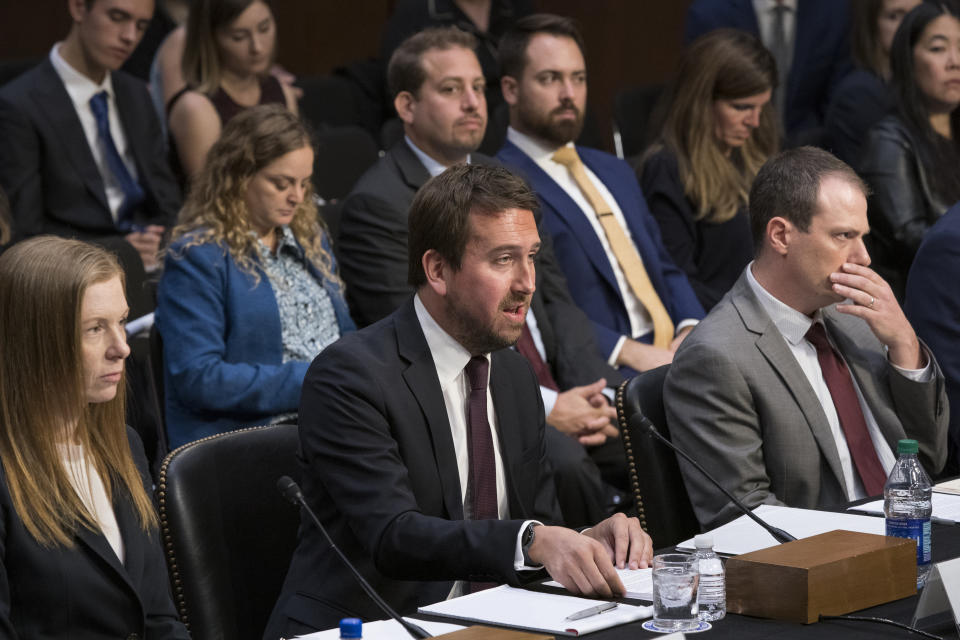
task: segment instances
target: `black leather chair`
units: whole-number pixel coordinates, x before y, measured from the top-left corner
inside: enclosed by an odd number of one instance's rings
[[[357,126],[337,126],[319,128],[315,135],[317,147],[314,163],[313,181],[316,192],[328,203],[336,203],[348,194],[356,182],[380,157],[375,140],[365,130]]]
[[[615,95],[613,109],[614,136],[619,135],[624,159],[632,159],[641,154],[660,134],[665,114],[665,106],[662,101],[664,85],[649,85],[623,89]]]
[[[169,454],[162,465],[157,493],[162,532],[175,603],[194,640],[260,640],[279,593],[296,544],[299,512],[282,497],[275,485],[282,474],[299,481],[297,426],[285,424],[244,429],[221,434],[183,445]]]
[[[638,516],[644,529],[648,532],[657,548],[665,547],[687,539],[700,532],[700,527],[690,504],[675,454],[667,447],[647,434],[641,428],[631,429],[629,423],[631,417],[641,412],[655,425],[660,433],[669,438],[665,415],[662,391],[669,364],[641,374],[622,383],[617,392],[616,400],[618,419],[627,459],[630,486]]]

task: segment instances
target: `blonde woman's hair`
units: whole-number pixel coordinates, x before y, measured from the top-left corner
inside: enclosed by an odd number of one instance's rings
[[[239,269],[259,283],[258,258],[258,241],[250,220],[245,198],[249,181],[261,170],[284,155],[312,145],[310,132],[299,118],[281,105],[263,105],[244,110],[226,125],[219,139],[209,151],[202,171],[195,179],[172,235],[173,241],[187,237],[174,254],[174,259],[189,247],[209,243],[220,243],[228,251]],[[323,245],[323,232],[314,200],[312,186],[308,185],[303,201],[298,205],[289,227],[311,263],[330,281],[341,284],[333,269],[331,256]]]
[[[740,148],[733,148],[729,157],[725,156],[716,138],[715,101],[747,98],[777,88],[776,62],[754,35],[731,29],[718,29],[695,40],[684,55],[672,92],[672,99],[660,142],[647,151],[644,160],[664,147],[676,154],[681,181],[687,197],[693,202],[697,219],[720,223],[733,218],[741,207],[747,204],[750,186],[757,172],[769,156],[777,151],[779,135],[776,114],[772,102],[765,105],[760,116],[760,125]]]
[[[186,85],[199,92],[211,95],[219,89],[222,76],[222,61],[216,39],[217,31],[227,27],[249,7],[255,0],[195,0],[191,3],[186,26],[185,46],[181,63],[181,72]],[[269,0],[260,0],[270,7]]]
[[[57,445],[70,441],[70,427],[76,423],[71,440],[83,446],[88,460],[97,471],[111,500],[119,492],[129,494],[143,530],[156,526],[156,513],[131,455],[125,424],[125,375],[119,383],[116,396],[110,401],[94,404],[86,401],[81,339],[81,309],[84,296],[89,286],[125,276],[115,258],[103,249],[78,241],[44,235],[15,244],[0,257],[0,458],[14,508],[30,534],[44,547],[71,547],[78,527],[99,531],[98,522],[79,497],[62,462]]]

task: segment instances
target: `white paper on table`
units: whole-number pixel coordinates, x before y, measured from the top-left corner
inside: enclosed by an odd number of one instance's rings
[[[393,619],[363,623],[362,630],[363,640],[393,640],[410,637],[406,630]],[[421,620],[405,617],[404,619],[419,626],[434,636],[450,633],[465,628],[459,625]],[[298,640],[338,640],[340,636],[339,628],[336,628],[300,636],[297,636]]]
[[[625,595],[627,598],[631,598],[652,601],[652,568],[639,569],[633,570],[626,568],[616,570],[627,591]],[[564,587],[557,581],[549,581],[544,583],[547,586],[562,588]]]
[[[771,505],[761,505],[752,511],[769,524],[785,531],[798,539],[805,538],[835,530],[844,530],[881,535],[885,535],[885,524],[883,519],[871,516],[803,509]],[[745,515],[737,519],[708,532],[714,538],[714,552],[732,555],[739,555],[780,544],[766,530]],[[694,550],[693,537],[678,544],[676,548]]]
[[[937,492],[960,495],[960,478],[943,482],[934,485],[933,491]]]
[[[653,613],[653,606],[637,606],[621,603],[614,609],[586,618],[574,621],[565,620],[567,616],[587,608],[605,603],[607,601],[525,590],[505,585],[418,608],[419,613],[453,617],[483,624],[495,624],[509,627],[569,636],[577,636],[651,617]]]
[[[933,516],[953,521],[960,521],[960,495],[953,495],[946,493],[935,492],[932,494]],[[850,507],[847,510],[883,515],[883,499],[870,502]]]

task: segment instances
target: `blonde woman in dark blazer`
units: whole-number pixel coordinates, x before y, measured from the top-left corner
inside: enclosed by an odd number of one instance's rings
[[[0,637],[37,640],[122,638],[187,639],[189,634],[178,620],[170,596],[166,569],[158,537],[157,519],[148,492],[150,481],[140,439],[124,423],[124,360],[129,353],[125,337],[126,303],[123,291],[124,275],[115,259],[102,249],[74,240],[45,236],[18,243],[0,257],[0,538]]]

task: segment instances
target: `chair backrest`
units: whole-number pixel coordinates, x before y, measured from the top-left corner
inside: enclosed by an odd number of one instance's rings
[[[157,492],[162,532],[175,603],[194,640],[260,640],[279,593],[296,544],[299,512],[280,495],[275,482],[284,474],[299,482],[297,425],[284,424],[230,431],[184,445],[169,454],[162,465]]]
[[[379,158],[379,152],[372,136],[359,126],[337,126],[320,128],[315,135],[317,147],[314,162],[313,182],[316,192],[327,202],[335,202],[345,197],[359,179]]]
[[[662,389],[670,365],[664,365],[625,381],[617,390],[617,414],[627,458],[630,487],[641,524],[652,538],[657,548],[672,545],[699,533],[700,527],[690,504],[675,453],[639,429],[635,431],[629,427],[630,418],[637,413],[643,413],[665,437],[669,437],[665,416]]]
[[[660,113],[658,107],[663,108],[660,100],[664,90],[664,85],[649,85],[624,89],[617,93],[614,99],[613,116],[615,132],[619,133],[621,141],[623,158],[631,158],[640,154],[660,135],[665,113]]]

